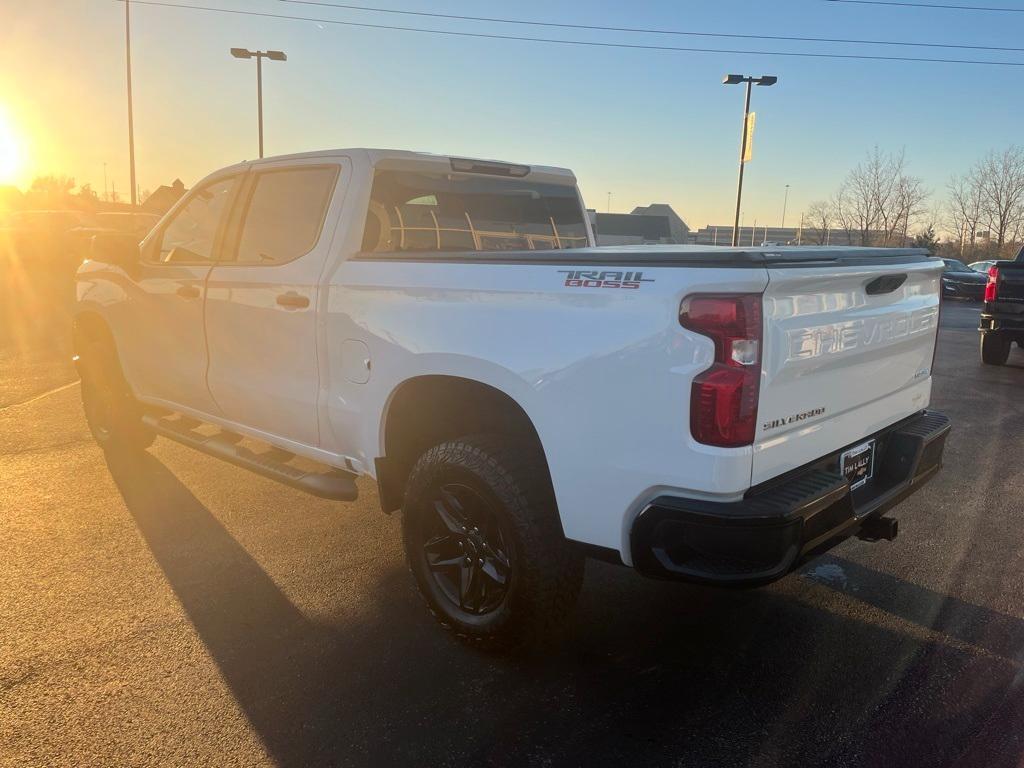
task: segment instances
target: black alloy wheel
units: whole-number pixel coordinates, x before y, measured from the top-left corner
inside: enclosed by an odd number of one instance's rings
[[[481,616],[498,609],[507,597],[512,581],[511,552],[491,504],[478,492],[466,484],[450,482],[436,487],[430,505],[432,514],[424,516],[420,532],[424,560],[431,577],[440,593],[458,609],[474,616]]]
[[[545,640],[566,622],[583,580],[583,554],[564,539],[543,454],[511,436],[477,434],[440,443],[425,451],[413,465],[405,487],[402,511],[403,544],[410,573],[421,596],[442,627],[464,641],[489,650],[504,650]]]

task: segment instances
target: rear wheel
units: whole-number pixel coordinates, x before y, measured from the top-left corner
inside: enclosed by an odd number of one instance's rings
[[[156,435],[142,424],[142,408],[133,396],[123,376],[116,355],[108,344],[87,339],[81,346],[79,353],[79,365],[82,383],[81,394],[86,420],[91,433],[98,444],[107,452],[144,451],[154,440]]]
[[[983,363],[989,365],[1003,365],[1007,362],[1011,346],[1011,340],[1001,334],[989,332],[981,334],[980,349]]]
[[[544,463],[501,438],[484,436],[445,442],[427,451],[417,462],[410,475],[403,507],[403,537],[408,565],[418,589],[440,624],[463,639],[493,647],[515,646],[550,633],[568,614],[582,584],[583,558],[563,537]]]

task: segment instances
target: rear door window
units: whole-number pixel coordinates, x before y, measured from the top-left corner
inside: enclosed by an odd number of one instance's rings
[[[272,265],[291,261],[311,251],[319,238],[338,172],[337,167],[314,166],[264,171],[256,174],[241,228],[236,259],[238,263]]]
[[[574,186],[532,182],[527,180],[489,177],[481,175],[435,174],[379,170],[375,175],[363,241],[363,252],[549,250],[584,247],[588,245],[582,208]]]

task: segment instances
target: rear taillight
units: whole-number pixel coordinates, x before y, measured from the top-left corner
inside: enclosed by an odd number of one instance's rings
[[[984,302],[993,302],[997,300],[998,296],[999,267],[994,265],[988,269],[988,282],[985,287]]]
[[[752,444],[755,435],[761,366],[762,316],[762,294],[695,294],[683,300],[680,310],[680,322],[683,327],[712,339],[715,347],[714,363],[694,379],[691,390],[690,417],[691,434],[698,442],[714,446],[735,447]]]

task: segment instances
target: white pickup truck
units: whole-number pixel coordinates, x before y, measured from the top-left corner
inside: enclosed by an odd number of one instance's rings
[[[159,434],[309,492],[338,500],[355,499],[357,475],[375,477],[384,511],[401,510],[407,562],[422,595],[442,624],[462,637],[493,644],[520,643],[565,616],[579,591],[586,554],[631,566],[647,575],[727,585],[765,584],[848,535],[892,539],[897,523],[883,514],[939,470],[949,420],[928,408],[938,321],[941,264],[917,250],[765,247],[737,249],[679,246],[596,248],[574,177],[569,170],[403,152],[356,149],[269,158],[222,169],[195,185],[140,245],[124,237],[99,235],[77,276],[76,346],[85,412],[95,439],[108,451],[141,450]]]

